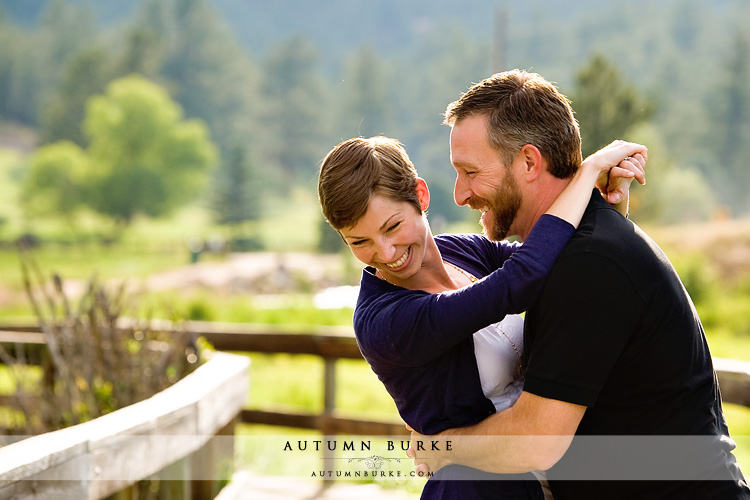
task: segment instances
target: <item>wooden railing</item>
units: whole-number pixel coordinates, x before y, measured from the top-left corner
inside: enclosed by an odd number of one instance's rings
[[[157,322],[152,323],[153,330],[172,331],[175,335],[186,334],[204,336],[218,351],[303,354],[320,356],[324,363],[323,412],[318,414],[295,412],[282,412],[260,409],[243,409],[239,416],[239,422],[250,424],[260,424],[293,427],[320,431],[325,435],[347,434],[356,435],[402,436],[409,434],[402,421],[397,418],[390,420],[372,420],[342,417],[336,407],[336,360],[341,359],[363,359],[350,328],[328,326],[319,330],[310,328],[306,331],[292,331],[264,325],[226,323],[186,322],[177,327],[169,322]],[[12,352],[16,344],[22,344],[29,359],[42,359],[38,351],[45,349],[44,336],[36,326],[29,324],[0,326],[0,344]],[[0,396],[0,405],[7,400],[8,396]]]
[[[402,422],[395,418],[389,421],[342,418],[337,411],[335,398],[336,386],[336,360],[341,359],[363,359],[350,328],[328,327],[303,331],[279,331],[278,327],[245,324],[188,322],[176,328],[169,324],[153,325],[154,329],[174,331],[176,335],[187,332],[205,337],[217,350],[244,352],[303,354],[319,356],[324,362],[323,413],[317,414],[270,411],[262,409],[243,409],[239,418],[243,423],[285,426],[317,430],[326,435],[338,434],[399,436],[408,434]],[[723,401],[740,405],[750,408],[750,362],[714,358],[714,364],[718,376]],[[34,344],[43,349],[44,338],[33,325],[0,327],[0,343],[10,347],[16,342],[22,342],[27,346]]]
[[[26,499],[49,498],[102,499],[115,495],[119,498],[136,498],[135,484],[143,479],[158,478],[168,488],[174,498],[201,500],[213,499],[232,470],[234,424],[248,394],[249,374],[247,357],[216,352],[211,359],[168,388],[147,399],[84,423],[20,440],[0,447],[0,498]],[[4,340],[14,336],[3,334]]]

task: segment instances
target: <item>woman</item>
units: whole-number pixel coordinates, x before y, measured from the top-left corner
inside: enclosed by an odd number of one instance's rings
[[[575,230],[600,173],[609,171],[610,179],[640,176],[646,153],[642,146],[626,143],[612,145],[586,159],[580,169],[546,214],[542,215],[523,245],[492,241],[475,234],[432,236],[425,214],[429,204],[429,190],[424,180],[420,178],[402,146],[392,138],[353,138],[334,147],[320,167],[318,191],[324,216],[342,237],[355,256],[366,265],[362,277],[360,294],[354,315],[354,327],[361,352],[393,398],[404,422],[422,434],[434,434],[448,428],[471,425],[513,404],[521,391],[522,318],[505,315],[523,312],[537,299],[555,260]],[[427,483],[421,498],[543,498],[540,483],[530,474],[503,478],[512,480],[449,481],[464,475],[468,468],[452,466],[443,468]]]

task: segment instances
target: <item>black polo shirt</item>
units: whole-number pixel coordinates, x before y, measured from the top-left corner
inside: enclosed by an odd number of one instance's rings
[[[730,439],[722,411],[719,390],[703,328],[689,296],[664,252],[639,228],[610,207],[596,191],[575,234],[558,259],[538,303],[527,312],[525,331],[525,392],[588,407],[576,433],[573,444],[561,461],[548,472],[555,500],[576,499],[655,498],[750,498],[731,451],[734,445]],[[584,479],[634,479],[674,479],[674,456],[695,451],[696,440],[703,448],[685,464],[701,471],[701,475],[689,477],[706,481],[634,481],[616,482]],[[621,445],[638,443],[639,448],[623,454]],[[698,440],[692,438],[665,440],[663,436],[703,436]],[[627,436],[651,436],[641,442]],[[610,477],[611,467],[621,472]]]

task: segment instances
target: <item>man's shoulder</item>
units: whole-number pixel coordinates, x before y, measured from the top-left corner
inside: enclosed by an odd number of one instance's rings
[[[570,241],[557,260],[553,272],[557,277],[587,275],[592,272],[606,275],[608,280],[613,280],[616,276],[632,283],[640,283],[656,276],[663,276],[674,273],[664,253],[652,239],[634,223],[606,205],[602,208],[588,210]]]
[[[586,212],[572,238],[564,251],[562,255],[570,255],[583,252],[592,253],[610,252],[615,248],[622,249],[629,248],[631,251],[641,247],[645,249],[648,245],[644,237],[645,233],[631,221],[612,208],[607,205]]]

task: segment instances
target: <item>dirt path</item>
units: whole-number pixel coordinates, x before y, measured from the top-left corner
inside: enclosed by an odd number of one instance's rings
[[[227,260],[219,262],[201,262],[152,275],[144,281],[145,288],[152,291],[165,290],[178,290],[209,289],[230,292],[251,292],[270,293],[294,290],[301,287],[316,290],[341,284],[343,261],[340,255],[324,255],[304,253],[286,253],[259,252],[255,253],[232,254]]]

